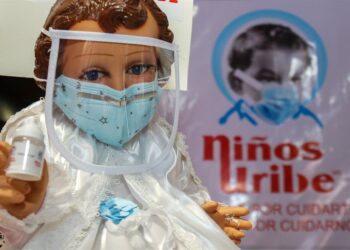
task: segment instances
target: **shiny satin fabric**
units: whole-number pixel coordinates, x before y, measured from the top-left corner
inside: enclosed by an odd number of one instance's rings
[[[109,221],[100,220],[92,226],[80,249],[90,249],[113,250],[117,244],[122,249],[217,249],[239,249],[207,215],[202,208],[185,193],[174,187],[169,181],[169,174],[181,160],[175,147],[169,156],[158,167],[140,174],[124,174],[123,178],[133,197],[141,207],[140,211],[132,215],[117,225]],[[111,164],[115,161],[121,160],[134,162],[138,160],[138,155],[142,155],[145,160],[152,161],[162,147],[169,139],[169,131],[159,124],[159,118],[155,119],[143,133],[133,142],[133,146],[122,152],[116,149],[111,148],[107,150],[97,142],[92,142],[90,137],[81,136],[79,130],[73,128],[62,113],[56,116],[55,128],[61,132],[60,136],[66,146],[76,142],[82,147],[86,145],[94,145],[90,152],[93,159],[97,154],[102,163]],[[123,153],[124,157],[120,158]]]

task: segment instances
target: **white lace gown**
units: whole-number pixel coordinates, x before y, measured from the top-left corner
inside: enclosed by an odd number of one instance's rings
[[[0,209],[0,230],[5,236],[6,241],[5,249],[47,250],[65,249],[84,250],[110,250],[115,249],[126,250],[137,249],[141,250],[198,249],[216,249],[220,250],[233,249],[238,249],[216,224],[205,213],[198,205],[210,199],[209,195],[195,174],[182,136],[178,134],[174,151],[174,160],[157,169],[140,174],[112,176],[93,174],[74,169],[50,144],[47,135],[45,140],[46,148],[45,159],[49,169],[49,182],[46,196],[43,204],[38,213],[30,215],[23,220],[19,220],[10,215],[4,209]],[[99,203],[107,197],[117,197],[133,201],[141,209],[118,224],[103,220],[98,213]],[[39,101],[11,117],[1,132],[1,140],[11,141],[12,135],[19,122],[31,116],[38,116],[41,122],[42,130],[46,132],[45,121],[43,113],[43,101]],[[169,133],[169,125],[161,119],[157,118],[153,125],[146,129],[161,130],[165,133]],[[107,150],[104,156],[108,156],[112,153]]]

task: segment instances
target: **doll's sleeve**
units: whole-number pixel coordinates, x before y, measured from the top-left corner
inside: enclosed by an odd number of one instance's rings
[[[45,153],[45,159],[47,163],[49,172],[49,181],[44,200],[40,210],[35,214],[31,214],[22,220],[20,220],[10,214],[0,206],[0,232],[3,236],[5,241],[5,249],[21,249],[41,225],[51,222],[60,220],[69,210],[70,203],[69,195],[71,191],[66,172],[62,171],[60,167],[53,164],[52,156],[50,151]],[[12,116],[7,122],[1,131],[0,136],[0,140],[12,141],[11,140],[14,131],[20,122],[30,117],[37,116],[40,121],[40,125],[44,133],[46,133],[43,112],[43,104],[42,101],[35,103]],[[44,145],[48,145],[47,140]],[[48,146],[45,150],[49,150]]]
[[[4,209],[0,207],[0,234],[2,237],[2,245],[7,249],[21,249],[34,232],[38,226],[37,224],[28,223],[24,220],[20,220],[15,217],[11,215]],[[31,107],[29,107],[23,110],[14,115],[10,118],[2,129],[0,135],[0,140],[5,141],[9,136],[16,128],[19,121],[21,121],[27,117],[37,115],[36,109],[38,109],[38,105],[34,105],[36,107],[33,111]]]
[[[192,164],[191,159],[187,150],[187,146],[184,142],[184,136],[179,133],[176,138],[177,160],[176,167],[172,171],[169,176],[169,180],[175,187],[184,192],[192,198],[197,204],[201,205],[206,201],[210,201],[210,196],[206,187],[202,185],[200,178],[196,174]]]
[[[0,233],[3,238],[3,246],[7,249],[21,249],[31,236],[34,232],[37,227],[38,226],[34,225],[28,224],[16,218],[11,215],[5,210],[0,208]]]

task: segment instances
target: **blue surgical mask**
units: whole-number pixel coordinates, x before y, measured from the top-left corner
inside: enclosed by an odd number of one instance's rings
[[[299,109],[300,105],[299,97],[298,92],[296,86],[292,85],[286,85],[288,86],[273,84],[266,84],[261,91],[261,100],[251,106],[252,111],[263,120],[269,123],[276,125],[282,124],[286,120],[292,116],[296,114]]]
[[[153,82],[135,84],[121,91],[116,90],[102,84],[85,82],[77,80],[62,75],[56,79],[56,85],[54,102],[62,111],[77,127],[98,140],[119,149],[150,123],[154,115],[158,99],[161,89],[158,85],[157,77]]]

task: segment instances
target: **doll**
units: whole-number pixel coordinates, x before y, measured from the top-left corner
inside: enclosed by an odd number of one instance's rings
[[[39,182],[27,182],[8,178],[5,174],[11,146],[4,142],[0,142],[0,229],[8,245],[14,249],[213,249],[234,249],[244,235],[240,230],[250,228],[252,224],[239,218],[249,213],[246,209],[221,205],[210,201],[209,195],[194,173],[182,136],[178,134],[174,137],[176,125],[172,126],[156,114],[157,105],[163,94],[162,87],[173,72],[172,66],[176,59],[172,50],[173,33],[168,29],[168,19],[152,0],[60,0],[53,6],[44,27],[45,31],[38,38],[35,50],[36,60],[35,73],[39,85],[47,91],[46,100],[37,102],[13,116],[6,124],[1,134],[1,140],[11,142],[15,130],[23,120],[33,118],[45,134],[46,149],[43,176]]]

